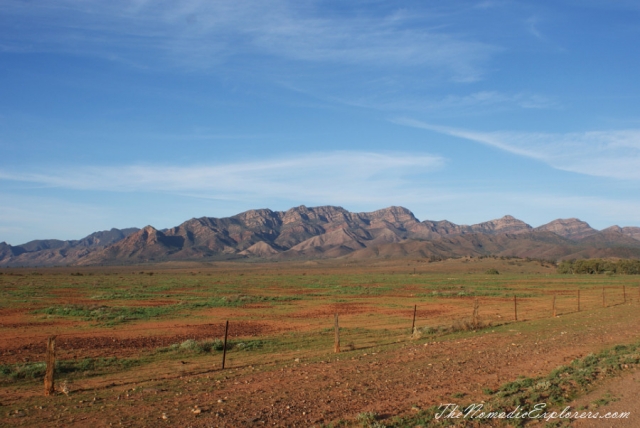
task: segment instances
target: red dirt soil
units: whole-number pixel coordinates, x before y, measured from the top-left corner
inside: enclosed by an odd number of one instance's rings
[[[383,417],[412,413],[412,407],[421,408],[455,401],[478,402],[484,399],[483,388],[494,388],[519,376],[536,376],[546,374],[559,365],[612,345],[637,341],[639,337],[637,327],[640,317],[636,307],[606,308],[592,313],[537,321],[538,327],[532,328],[532,323],[517,323],[499,333],[479,332],[464,339],[449,339],[442,342],[414,342],[405,337],[397,338],[402,342],[377,349],[362,349],[337,355],[328,353],[322,362],[292,361],[283,365],[246,366],[192,375],[187,371],[152,380],[133,380],[115,385],[108,380],[86,380],[81,388],[95,388],[100,392],[97,402],[71,400],[61,395],[42,409],[34,409],[30,391],[23,395],[5,390],[0,399],[4,404],[23,403],[24,409],[15,422],[51,426],[97,427],[122,424],[126,426],[158,426],[225,427],[258,426],[300,427],[317,426],[344,418],[353,420],[360,412],[375,412]],[[466,394],[463,399],[452,398],[453,392]],[[77,410],[73,415],[64,412],[73,405]],[[86,393],[78,392],[78,399],[87,401]],[[131,382],[143,389],[132,390]],[[198,405],[199,415],[192,411]]]
[[[220,338],[224,337],[224,325],[220,323],[212,324],[184,325],[173,327],[163,327],[158,335],[149,336],[149,332],[158,332],[158,326],[150,326],[143,328],[112,331],[105,331],[95,330],[89,333],[67,334],[58,335],[56,341],[59,351],[59,358],[111,357],[115,355],[119,357],[130,357],[155,348],[164,347],[190,339],[200,340],[205,339]],[[44,360],[46,348],[45,337],[36,338],[32,337],[8,337],[6,332],[0,338],[0,353],[3,363]],[[234,321],[229,328],[229,337],[256,337],[271,333],[276,330],[266,323]]]

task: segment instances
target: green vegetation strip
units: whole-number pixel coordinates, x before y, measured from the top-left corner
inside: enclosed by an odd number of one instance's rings
[[[136,320],[146,320],[171,315],[190,310],[223,307],[240,307],[247,304],[265,302],[283,302],[301,299],[297,296],[262,296],[238,295],[236,296],[226,296],[204,299],[195,299],[191,301],[185,301],[178,304],[157,306],[142,306],[138,307],[124,306],[113,307],[105,305],[69,305],[53,306],[34,311],[34,313],[38,313],[55,316],[80,318],[87,321],[92,321],[111,325]]]
[[[188,339],[180,343],[173,344],[167,347],[157,348],[148,355],[138,358],[87,358],[80,360],[56,360],[55,372],[57,378],[62,380],[89,377],[124,371],[129,369],[158,361],[164,356],[171,358],[180,358],[222,352],[224,343],[219,339],[201,340]],[[0,385],[17,383],[43,379],[46,371],[46,362],[34,362],[0,365]],[[227,341],[227,348],[228,352],[248,352],[265,349],[270,350],[274,344],[270,341],[256,339],[252,340],[243,340]]]
[[[561,262],[557,268],[557,272],[561,274],[623,274],[627,275],[634,274],[640,274],[640,260],[633,260],[625,259],[616,261],[599,259],[585,259],[583,260],[569,260]]]
[[[583,358],[574,360],[570,365],[558,367],[545,377],[523,378],[503,385],[497,390],[484,390],[491,397],[484,402],[482,409],[484,413],[493,412],[507,414],[513,411],[523,413],[534,411],[536,406],[543,402],[546,406],[542,413],[556,411],[560,413],[561,407],[573,401],[576,397],[589,391],[593,384],[603,379],[617,375],[624,371],[640,364],[640,342],[632,345],[619,345],[596,354],[590,354]],[[434,406],[412,416],[394,419],[390,424],[378,426],[397,427],[415,427],[419,426],[442,427],[458,425],[463,421],[477,425],[495,425],[500,422],[514,426],[522,426],[536,420],[531,418],[481,418],[475,419],[447,418],[435,416],[442,413],[444,409]],[[463,413],[475,402],[459,406],[459,410]],[[569,423],[567,420],[552,419],[548,422],[560,424]],[[571,409],[571,413],[584,411],[582,409]]]
[[[72,360],[60,360],[56,361],[55,370],[57,376],[67,377],[70,375],[79,375],[83,377],[95,376],[111,372],[120,372],[145,363],[145,359],[121,359],[114,357],[110,358],[86,358],[78,361]],[[20,381],[38,380],[43,379],[46,369],[46,362],[33,362],[8,365],[0,365],[0,384],[13,383]]]

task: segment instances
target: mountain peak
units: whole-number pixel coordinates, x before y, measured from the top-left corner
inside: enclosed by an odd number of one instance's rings
[[[579,240],[599,232],[594,229],[587,223],[576,218],[569,218],[567,219],[557,219],[550,222],[535,229],[538,231],[549,231],[566,238],[575,240]]]
[[[472,233],[486,233],[490,234],[511,233],[522,233],[530,231],[532,227],[526,223],[510,215],[506,215],[501,218],[477,224],[470,227]]]

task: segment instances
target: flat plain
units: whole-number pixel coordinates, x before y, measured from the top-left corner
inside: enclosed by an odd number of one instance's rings
[[[576,379],[576,388],[564,387],[557,397],[543,392],[534,398],[556,406],[578,398],[603,382],[635,370],[640,320],[640,278],[622,275],[558,275],[554,266],[544,261],[509,258],[462,258],[431,262],[422,259],[346,262],[341,260],[276,263],[172,263],[116,267],[2,269],[0,277],[0,425],[22,426],[423,426],[461,422],[436,420],[433,409],[443,403],[489,403],[519,381],[518,393],[529,391],[522,379],[540,380],[552,375],[561,378],[562,368],[611,349],[631,360],[610,370],[596,369],[585,383]],[[45,398],[42,380],[47,337],[56,335],[56,395]],[[230,323],[225,369],[221,367],[225,321]],[[340,353],[334,353],[335,315],[339,315]],[[503,424],[512,422],[485,420],[472,423]],[[471,318],[477,304],[478,319]]]

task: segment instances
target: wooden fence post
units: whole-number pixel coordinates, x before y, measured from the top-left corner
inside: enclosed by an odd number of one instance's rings
[[[624,302],[626,305],[626,288],[624,284],[623,286],[623,296]]]
[[[46,371],[44,380],[45,396],[49,396],[54,394],[55,388],[54,384],[55,362],[55,342],[56,336],[51,336],[47,339],[46,362]]]
[[[340,353],[340,343],[339,330],[339,326],[338,313],[335,314],[334,336],[334,353]]]
[[[580,305],[580,289],[578,289],[578,312],[582,311],[581,310]]]
[[[417,308],[417,305],[414,305],[413,321],[412,324],[411,332],[413,335],[415,328],[415,324]]]
[[[479,318],[478,314],[479,310],[479,301],[477,297],[474,302],[473,311],[472,321],[474,329],[477,329],[479,324]]]
[[[225,333],[223,345],[223,352],[222,365],[222,369],[226,368],[225,367],[226,355],[227,345],[228,329],[229,325],[229,321],[227,319],[225,327]]]
[[[517,307],[517,297],[518,296],[514,295],[514,317],[516,322],[518,320]]]
[[[602,292],[602,301],[603,307],[606,307],[605,298],[605,288],[603,285]]]
[[[555,317],[557,316],[556,305],[556,294],[554,294],[553,297],[553,317]]]

